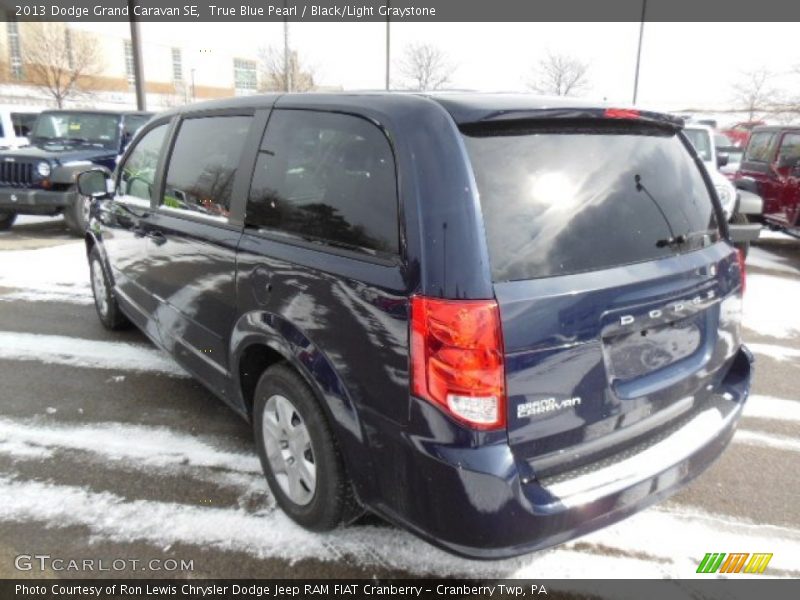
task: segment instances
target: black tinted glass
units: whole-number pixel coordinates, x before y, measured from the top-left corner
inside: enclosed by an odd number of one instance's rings
[[[573,125],[554,128],[498,129],[465,129],[465,139],[479,189],[494,279],[500,281],[537,278],[600,269],[669,256],[710,244],[720,238],[713,204],[703,178],[682,140],[674,132],[616,124]]]
[[[230,208],[230,199],[233,183],[252,118],[243,116],[223,116],[187,119],[181,124],[168,167],[165,190],[162,202],[164,206],[205,215],[227,218]]]
[[[12,112],[10,116],[14,129],[15,134],[20,137],[27,137],[30,133],[34,125],[38,115],[35,113],[16,113]]]
[[[279,110],[274,112],[270,119],[254,173],[245,222],[251,226],[286,232],[347,247],[395,254],[399,248],[396,180],[393,156],[387,139],[378,128],[364,119],[347,115],[306,111]]]

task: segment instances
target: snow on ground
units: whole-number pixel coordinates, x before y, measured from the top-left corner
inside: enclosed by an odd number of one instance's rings
[[[22,480],[0,475],[0,520],[41,523],[51,527],[86,526],[94,539],[126,543],[141,541],[163,545],[180,543],[248,553],[259,558],[277,558],[292,562],[304,559],[334,561],[346,556],[364,566],[389,566],[421,574],[498,577],[578,577],[587,578],[620,577],[684,577],[693,573],[710,540],[721,547],[769,547],[775,554],[770,569],[800,573],[800,529],[758,525],[728,517],[683,509],[655,508],[553,550],[501,562],[478,562],[455,558],[394,527],[352,526],[327,535],[313,534],[297,526],[274,507],[255,456],[231,450],[222,440],[156,427],[113,422],[89,424],[56,423],[46,418],[17,419],[5,417],[0,418],[0,453],[18,461],[59,460],[59,453],[78,453],[77,460],[152,474],[184,475],[238,490],[242,495],[238,506],[211,508],[154,500],[130,500],[110,492],[97,492],[86,487]],[[800,444],[797,440],[746,430],[737,432],[736,442],[798,452]],[[765,406],[768,415],[790,401],[754,396],[752,404]],[[247,509],[244,498],[255,493],[264,500],[254,509]],[[612,549],[597,555],[591,548]],[[592,553],[592,561],[582,560],[588,551]],[[679,539],[671,533],[681,531]]]
[[[747,276],[747,288],[744,299],[744,313],[743,322],[745,327],[763,335],[779,338],[787,338],[800,336],[800,307],[797,303],[800,299],[800,280],[752,273]]]
[[[789,421],[796,422],[800,422],[800,402],[794,400],[790,400],[755,394],[750,396],[745,406],[744,412],[744,416],[749,417],[771,419],[784,422]]]
[[[121,342],[100,341],[79,339],[71,337],[13,332],[0,332],[0,358],[20,360],[34,360],[42,362],[80,367],[162,373],[167,375],[188,377],[187,373],[177,365],[167,353],[150,346]]]
[[[0,288],[15,288],[21,291],[1,295],[0,299],[52,300],[84,304],[92,302],[88,265],[84,243],[74,242],[40,249],[5,251],[0,254],[2,261],[0,268]]]
[[[96,492],[84,487],[20,480],[0,476],[0,492],[6,500],[0,505],[0,520],[43,523],[51,527],[85,526],[96,539],[127,543],[141,541],[162,545],[186,544],[247,553],[260,558],[277,558],[292,562],[304,559],[331,561],[346,556],[365,566],[388,566],[420,574],[480,577],[540,577],[543,572],[550,578],[671,577],[691,575],[708,549],[708,540],[714,540],[715,548],[741,547],[768,548],[775,554],[769,566],[773,574],[779,570],[797,573],[800,568],[800,530],[766,525],[696,511],[653,509],[555,549],[514,559],[492,562],[479,562],[458,558],[432,547],[403,531],[382,526],[351,526],[326,535],[315,534],[302,529],[277,510],[266,508],[250,512],[242,508],[211,508],[148,500],[129,500],[110,492]],[[592,561],[585,560],[586,553],[575,551],[578,542],[582,548],[596,546],[619,551],[617,555],[592,554]]]
[[[747,268],[751,267],[769,270],[794,275],[800,275],[800,265],[782,256],[778,256],[763,248],[755,246],[751,248],[746,260]],[[800,240],[795,241],[800,245]]]

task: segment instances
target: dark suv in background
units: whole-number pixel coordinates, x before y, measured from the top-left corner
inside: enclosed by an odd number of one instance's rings
[[[726,238],[726,224],[708,174],[681,130],[682,122],[660,114],[551,101],[524,95],[301,94],[248,97],[196,105],[159,115],[143,129],[121,160],[111,187],[100,170],[80,175],[81,193],[97,198],[86,243],[98,316],[112,330],[133,323],[251,424],[266,478],[279,506],[298,523],[315,530],[330,529],[368,509],[455,553],[486,558],[509,556],[556,544],[616,521],[675,491],[706,468],[731,440],[751,384],[751,357],[741,343],[740,320],[744,275],[741,257]]]
[[[113,171],[117,159],[139,128],[150,119],[152,113],[72,110],[59,110],[40,113],[28,135],[29,146],[0,152],[0,230],[11,228],[18,214],[53,215],[62,213],[70,230],[82,236],[88,224],[88,199],[77,194],[75,178],[78,173],[94,166],[101,166]]]

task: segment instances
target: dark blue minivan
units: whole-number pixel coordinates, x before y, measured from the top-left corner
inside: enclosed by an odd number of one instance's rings
[[[557,544],[621,519],[674,492],[704,470],[729,444],[749,391],[752,358],[741,342],[740,326],[744,275],[708,174],[681,130],[682,122],[666,115],[522,95],[388,94],[259,95],[194,105],[158,115],[135,137],[110,180],[98,169],[79,176],[80,192],[95,198],[86,244],[98,316],[108,328],[133,324],[251,423],[267,481],[281,509],[306,528],[326,531],[369,510],[454,553],[481,558],[506,557]]]

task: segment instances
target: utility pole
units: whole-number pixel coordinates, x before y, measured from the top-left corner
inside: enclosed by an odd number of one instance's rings
[[[130,30],[133,59],[135,92],[136,96],[137,110],[142,111],[146,110],[146,101],[144,83],[139,24],[134,15],[134,0],[128,0],[128,4],[130,19]]]
[[[390,79],[390,49],[391,45],[390,28],[390,22],[389,11],[387,10],[386,29],[386,43],[385,86],[386,91],[389,91],[391,86]],[[387,9],[389,8],[391,3],[387,0]]]
[[[289,24],[288,17],[284,17],[284,63],[285,89],[287,93],[292,91],[292,79],[290,69],[291,61],[289,43]],[[284,8],[287,8],[287,0],[284,0]]]
[[[646,13],[647,0],[642,0],[642,12],[641,16],[639,37],[637,54],[633,95],[633,104],[635,105],[637,102],[639,79],[641,56]]]

